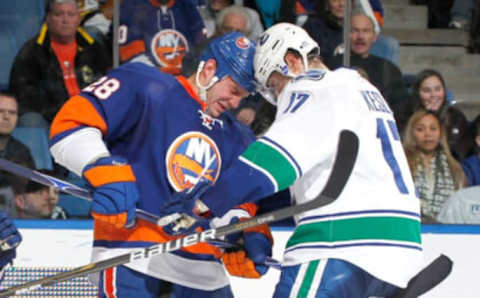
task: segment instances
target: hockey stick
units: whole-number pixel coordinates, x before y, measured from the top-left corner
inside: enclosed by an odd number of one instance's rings
[[[93,199],[92,193],[86,189],[49,175],[28,168],[4,159],[0,159],[0,169],[16,175],[36,182],[43,185],[56,188],[60,191],[85,200],[92,201]],[[164,226],[181,217],[179,214],[174,214],[162,217],[159,217],[146,211],[140,209],[136,209],[136,217],[143,220],[153,223],[159,226]],[[206,166],[197,179],[197,181],[203,177],[206,172],[207,167]],[[202,209],[206,207],[198,206]]]
[[[16,175],[36,182],[43,185],[56,188],[60,191],[85,200],[92,201],[93,199],[92,193],[88,190],[49,175],[25,167],[4,159],[0,159],[0,169]],[[161,218],[157,216],[140,209],[136,209],[136,217],[156,224],[162,226],[171,222],[173,218],[163,217]]]
[[[288,207],[251,218],[247,220],[216,228],[190,234],[184,237],[163,243],[140,249],[115,257],[81,266],[69,271],[64,272],[20,285],[9,288],[0,292],[0,297],[6,297],[12,295],[30,291],[41,287],[45,287],[80,276],[98,272],[111,267],[122,265],[139,260],[147,259],[157,255],[173,251],[190,246],[244,230],[245,229],[272,222],[284,219],[306,211],[324,206],[333,202],[338,198],[346,184],[352,172],[356,159],[358,151],[358,138],[352,131],[345,130],[341,132],[335,161],[330,175],[322,192],[317,197],[310,201],[305,203]]]
[[[410,280],[406,288],[397,293],[393,296],[389,296],[388,298],[415,298],[425,293],[433,288],[443,281],[450,273],[452,269],[453,263],[450,258],[442,254],[433,261]]]

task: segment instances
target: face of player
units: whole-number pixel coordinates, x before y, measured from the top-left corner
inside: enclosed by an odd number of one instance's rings
[[[340,19],[343,19],[345,16],[345,0],[328,0],[328,8],[332,15]]]
[[[428,110],[434,111],[438,111],[441,107],[445,101],[445,90],[440,79],[436,76],[430,76],[423,81],[420,85],[419,90],[419,95],[422,105]]]
[[[368,57],[371,46],[376,39],[374,30],[374,26],[371,20],[367,16],[363,15],[354,15],[351,20],[351,30],[350,34],[351,48],[352,52],[364,58]]]
[[[79,10],[75,2],[68,2],[66,3],[54,4],[47,16],[47,23],[49,31],[53,38],[57,38],[63,41],[73,41],[77,29],[80,24],[81,18]]]
[[[250,94],[242,86],[237,84],[231,77],[227,76],[215,84],[208,90],[207,95],[207,110],[210,116],[218,117],[225,111],[237,108],[243,98]]]
[[[413,129],[413,134],[417,145],[420,150],[427,154],[431,154],[437,149],[440,144],[441,136],[441,131],[440,124],[437,118],[433,115],[427,114],[415,123]]]
[[[16,126],[17,121],[18,117],[18,109],[16,101],[13,98],[5,96],[0,96],[0,135],[9,135],[13,131]]]
[[[58,195],[58,191],[52,187],[46,187],[37,191],[23,194],[23,198],[21,198],[20,207],[24,218],[49,218],[51,215],[54,207],[57,205],[59,197]]]
[[[274,71],[270,76],[267,82],[267,87],[274,95],[277,98],[283,90],[286,85],[290,80],[290,78],[281,74],[278,72]]]

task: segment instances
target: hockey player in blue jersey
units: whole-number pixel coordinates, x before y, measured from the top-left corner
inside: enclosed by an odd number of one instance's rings
[[[212,41],[202,55],[197,72],[189,77],[175,77],[160,71],[155,67],[139,62],[130,62],[122,65],[82,91],[80,95],[70,98],[57,114],[52,124],[50,136],[51,152],[56,161],[75,173],[84,177],[93,189],[93,200],[91,213],[94,218],[94,240],[92,257],[94,261],[125,253],[134,249],[173,239],[172,230],[166,231],[150,222],[135,218],[135,208],[160,216],[165,214],[165,208],[177,192],[191,188],[200,177],[214,183],[254,138],[249,129],[235,120],[228,110],[235,108],[245,96],[254,91],[253,76],[254,45],[240,33],[233,32]],[[212,245],[202,243],[191,247],[130,264],[104,270],[98,277],[99,297],[157,297],[166,281],[173,283],[173,293],[176,298],[202,297],[206,298],[233,297],[228,278],[220,259],[230,256]],[[267,227],[248,231],[243,234],[246,252],[231,252],[243,256],[244,264],[227,264],[227,271],[247,277],[258,277],[267,270],[263,264],[253,265],[251,258],[260,261],[271,254],[272,239]],[[256,206],[251,203],[231,209],[224,218],[214,220],[217,225],[256,214]]]
[[[120,50],[120,57],[122,61],[143,61],[148,60],[165,72],[173,74],[179,74],[182,66],[182,60],[189,49],[206,40],[207,31],[200,15],[196,7],[191,1],[177,0],[129,0],[121,2],[120,15],[120,32],[119,36]]]

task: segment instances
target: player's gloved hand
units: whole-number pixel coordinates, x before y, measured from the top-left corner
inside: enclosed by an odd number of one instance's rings
[[[198,182],[192,187],[179,192],[174,193],[168,204],[167,204],[161,212],[166,215],[168,214],[179,213],[179,214],[183,213],[194,217],[202,212],[196,209],[197,200],[205,193],[211,185],[211,182],[204,178],[200,178]]]
[[[181,214],[178,218],[174,220],[170,223],[163,226],[162,228],[165,233],[171,236],[175,236],[186,235],[190,234],[194,232],[198,232],[210,229],[210,224],[209,220],[201,217],[195,216],[190,216],[185,214]]]
[[[244,245],[244,250],[223,253],[222,260],[225,267],[230,275],[248,278],[259,278],[267,272],[269,267],[265,263],[267,257],[271,257],[272,253],[272,248],[273,242],[269,227],[266,224],[245,230],[243,235]]]
[[[13,224],[12,220],[8,216],[6,212],[0,210],[0,269],[12,261],[16,256],[16,247],[21,243],[22,239],[21,235]]]
[[[173,220],[162,227],[164,232],[171,236],[175,236],[189,234],[195,231],[205,230],[210,228],[209,221],[198,215],[203,214],[204,210],[197,210],[197,199],[210,187],[211,183],[205,178],[201,178],[193,187],[173,194],[170,202],[166,204],[162,211],[162,216],[167,222],[171,219]]]
[[[91,209],[91,213],[95,220],[107,222],[112,224],[119,228],[125,227],[130,228],[135,225],[136,205],[138,201],[139,197],[135,176],[131,167],[124,158],[111,156],[98,159],[96,162],[86,166],[83,172],[83,176],[93,189],[93,200]]]

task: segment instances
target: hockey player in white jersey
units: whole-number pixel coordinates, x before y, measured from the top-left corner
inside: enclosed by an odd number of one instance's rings
[[[343,298],[395,295],[420,270],[422,255],[420,224],[420,207],[391,109],[377,89],[354,70],[343,68],[330,72],[321,62],[318,46],[303,29],[295,25],[282,23],[272,26],[259,38],[255,58],[255,75],[262,88],[262,93],[277,106],[276,119],[264,136],[252,143],[222,178],[201,196],[201,201],[206,204],[215,215],[220,216],[232,206],[248,201],[254,201],[290,186],[296,203],[301,203],[310,200],[320,193],[331,171],[340,132],[346,129],[354,132],[359,137],[359,151],[356,163],[350,178],[338,199],[330,205],[306,212],[296,217],[296,227],[286,246],[281,276],[275,290],[274,298],[297,297],[330,297]]]

